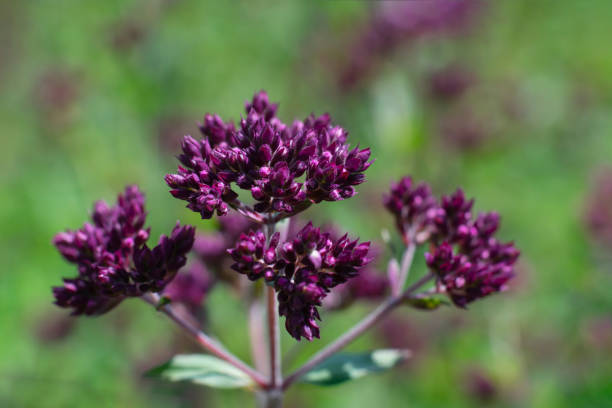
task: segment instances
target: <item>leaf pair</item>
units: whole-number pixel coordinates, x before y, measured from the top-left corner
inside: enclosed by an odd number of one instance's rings
[[[210,355],[200,354],[191,354],[187,355],[176,355],[168,362],[147,372],[146,377],[159,377],[171,381],[189,381],[196,384],[219,388],[248,388],[254,385],[251,379],[246,374],[224,361]],[[304,375],[300,381],[307,383],[326,386],[334,385],[359,378],[372,373],[381,372],[392,368],[410,356],[410,352],[406,350],[388,349],[383,349],[362,353],[339,353],[329,358]]]

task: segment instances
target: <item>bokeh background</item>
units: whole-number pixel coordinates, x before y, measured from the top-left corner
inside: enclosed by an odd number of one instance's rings
[[[382,210],[381,197],[392,181],[406,174],[431,183],[437,193],[448,193],[459,186],[476,199],[476,210],[498,210],[502,215],[502,238],[515,240],[523,254],[511,291],[475,303],[466,311],[449,308],[430,313],[400,310],[379,328],[350,346],[351,350],[397,345],[412,349],[414,358],[394,371],[330,389],[301,385],[288,392],[287,407],[356,407],[594,407],[612,406],[612,175],[605,167],[612,164],[612,3],[605,0],[394,1],[388,2],[347,0],[266,2],[262,1],[129,0],[123,1],[32,0],[0,2],[0,260],[0,407],[251,407],[251,396],[241,391],[213,391],[141,378],[144,371],[166,360],[173,351],[192,350],[168,322],[135,299],[99,318],[70,319],[52,304],[51,287],[74,273],[50,244],[54,233],[83,224],[95,199],[113,200],[126,183],[138,183],[146,193],[153,238],[166,231],[179,219],[204,231],[216,229],[215,220],[202,221],[169,195],[162,176],[175,168],[181,135],[197,132],[196,122],[208,111],[239,120],[244,101],[263,88],[280,104],[279,116],[286,121],[326,111],[362,146],[370,146],[376,161],[354,199],[310,208],[306,215],[320,222],[332,221],[363,239],[379,241],[381,228],[393,231],[392,219]],[[242,357],[249,360],[244,308],[228,288],[218,284],[205,301],[209,329]],[[361,302],[347,311],[325,313],[321,339],[298,347],[287,337],[283,345],[299,361],[335,337],[374,306]],[[413,275],[424,268],[420,256]]]

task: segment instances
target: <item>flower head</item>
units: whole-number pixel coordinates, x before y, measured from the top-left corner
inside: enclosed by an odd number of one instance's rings
[[[277,291],[279,304],[279,314],[286,317],[285,326],[290,335],[299,340],[302,336],[310,341],[314,337],[319,337],[319,328],[317,322],[320,318],[317,308],[332,288],[356,276],[361,268],[371,261],[368,256],[369,242],[360,243],[356,240],[351,240],[345,235],[336,240],[332,239],[329,233],[325,233],[309,223],[296,234],[295,238],[279,245],[279,233],[274,234],[268,242],[262,232],[250,232],[241,236],[236,246],[228,251],[236,263],[231,267],[240,273],[247,275],[252,281],[263,277]]]
[[[63,232],[56,235],[53,241],[56,247],[66,260],[77,265],[78,277],[64,280],[64,286],[53,288],[57,306],[73,308],[73,314],[97,315],[107,312],[127,297],[138,296],[150,291],[160,291],[186,262],[186,253],[192,248],[194,237],[194,228],[177,224],[169,237],[162,235],[157,246],[151,249],[145,244],[149,237],[149,230],[144,228],[146,213],[144,207],[144,197],[136,186],[129,186],[118,198],[117,205],[110,207],[103,201],[96,202],[91,218],[93,223],[86,223],[80,230]]]
[[[493,293],[505,290],[508,282],[514,275],[514,265],[520,253],[512,243],[500,243],[495,237],[500,221],[499,215],[494,212],[480,214],[475,218],[471,217],[474,200],[468,200],[461,189],[449,196],[443,196],[439,203],[431,197],[429,186],[422,184],[413,189],[410,178],[404,178],[399,183],[392,186],[391,194],[385,198],[385,206],[395,216],[398,227],[405,237],[407,231],[414,231],[422,240],[417,239],[416,243],[430,242],[431,250],[425,254],[427,266],[435,275],[439,285],[457,306],[464,307],[470,302]]]
[[[182,144],[183,153],[179,157],[181,164],[177,174],[168,174],[165,179],[174,197],[188,201],[187,207],[201,214],[202,218],[210,218],[213,214],[226,215],[230,206],[239,209],[261,223],[264,214],[277,213],[283,216],[297,213],[313,203],[342,200],[356,195],[354,187],[365,180],[364,171],[371,165],[369,149],[349,148],[346,131],[340,127],[332,125],[329,115],[317,117],[311,116],[303,121],[296,121],[290,126],[284,124],[276,116],[277,105],[269,102],[267,94],[262,91],[254,96],[252,101],[246,104],[246,117],[241,120],[237,128],[231,123],[225,123],[219,116],[206,115],[200,128],[205,138],[199,141],[190,136],[185,137]],[[248,210],[238,201],[234,186],[249,191],[256,203]]]

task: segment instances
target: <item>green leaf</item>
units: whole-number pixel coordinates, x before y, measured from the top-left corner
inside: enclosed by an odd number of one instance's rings
[[[162,296],[159,301],[156,307],[156,308],[158,311],[160,310],[166,305],[171,303],[171,299],[170,298],[166,296]]]
[[[226,362],[216,357],[205,354],[189,354],[187,355],[176,355],[170,361],[147,372],[144,376],[151,377],[160,377],[170,381],[189,381],[196,384],[219,388],[240,388],[252,386],[252,381],[248,375]]]
[[[405,303],[417,309],[426,310],[434,310],[444,304],[448,304],[449,303],[439,298],[431,297],[410,297],[405,300]]]
[[[371,373],[381,372],[392,368],[410,356],[409,350],[389,349],[382,349],[361,353],[339,353],[334,355],[315,367],[302,377],[301,381],[313,384],[326,386],[335,385],[362,377]]]

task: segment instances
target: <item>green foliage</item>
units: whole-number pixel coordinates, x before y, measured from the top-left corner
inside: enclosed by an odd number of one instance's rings
[[[253,385],[251,379],[244,373],[228,363],[213,356],[204,354],[188,354],[184,355],[176,355],[168,362],[149,371],[145,375],[148,377],[159,377],[173,382],[182,381],[186,381],[215,388],[246,388]]]
[[[430,297],[414,296],[406,299],[404,303],[416,309],[423,310],[433,310],[438,309],[442,305],[447,305],[450,303],[439,297]]]
[[[342,392],[324,387],[296,387],[287,396],[287,406],[345,407],[350,406],[471,408],[482,403],[467,384],[467,373],[476,368],[487,374],[499,393],[485,404],[497,408],[576,408],[612,405],[609,323],[612,306],[612,264],[608,250],[592,243],[581,220],[593,173],[612,158],[612,54],[608,43],[612,35],[612,1],[512,0],[487,1],[487,13],[467,35],[408,44],[388,57],[360,90],[342,95],[335,89],[332,57],[344,58],[349,48],[342,42],[358,30],[376,1],[224,2],[217,0],[114,0],[103,2],[72,0],[0,1],[0,256],[3,261],[0,283],[0,406],[21,408],[110,407],[157,408],[195,406],[251,407],[251,396],[239,391],[216,393],[190,384],[143,381],[133,373],[166,360],[168,348],[186,352],[189,346],[162,316],[134,299],[102,318],[80,318],[71,334],[53,341],[40,339],[39,325],[66,314],[52,307],[51,287],[75,272],[50,245],[53,234],[66,228],[78,228],[85,220],[95,199],[111,200],[128,183],[139,183],[146,193],[153,243],[179,219],[203,231],[213,229],[216,221],[203,221],[168,194],[162,175],[175,168],[178,143],[169,139],[198,131],[194,123],[207,111],[238,119],[238,106],[256,90],[267,89],[273,101],[280,101],[284,120],[327,111],[376,159],[356,197],[341,203],[325,203],[307,210],[317,223],[334,222],[361,238],[376,241],[382,227],[389,229],[395,244],[399,241],[379,199],[392,180],[407,173],[431,183],[438,194],[462,186],[468,195],[477,197],[476,211],[497,210],[503,218],[501,234],[524,250],[518,277],[507,292],[476,303],[467,311],[441,307],[433,313],[415,313],[407,307],[394,313],[392,319],[408,319],[409,325],[395,336],[393,346],[379,330],[355,342],[354,351],[421,344],[413,350],[419,361],[408,369],[345,384]],[[452,105],[434,106],[425,99],[423,80],[431,69],[455,62],[477,71],[477,91],[465,101],[492,129],[491,137],[477,149],[459,152],[444,144],[434,109],[447,110]],[[207,301],[209,330],[245,360],[249,356],[245,311],[228,288],[219,284]],[[323,315],[323,340],[301,345],[297,359],[302,361],[364,314],[366,305]],[[76,85],[76,99],[68,105],[41,106],[38,96],[46,73],[65,72]],[[136,40],[120,50],[113,47],[113,36],[128,23],[136,23]],[[496,105],[515,113],[508,127],[500,126],[500,117],[486,114]],[[418,252],[411,277],[420,276],[424,261]],[[294,342],[284,338],[283,351],[293,350]],[[206,403],[189,401],[194,392]]]
[[[388,349],[381,349],[372,351],[360,353],[337,353],[315,367],[303,376],[301,381],[312,384],[326,386],[336,385],[363,377],[370,374],[389,370],[406,359],[410,356],[410,352],[406,350]]]

